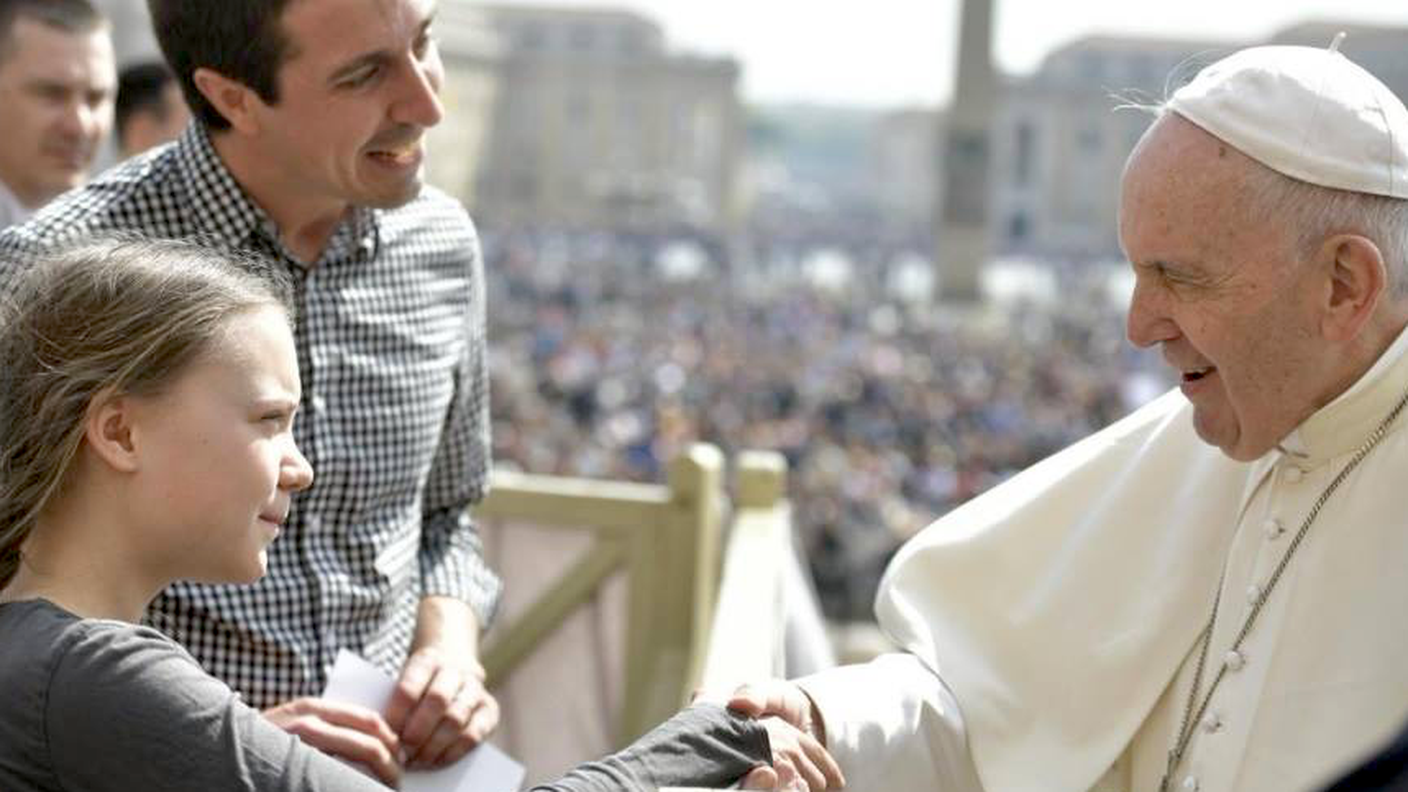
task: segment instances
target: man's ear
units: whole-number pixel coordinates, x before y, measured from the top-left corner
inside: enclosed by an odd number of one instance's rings
[[[253,111],[262,101],[254,91],[240,82],[227,77],[209,68],[200,67],[193,74],[193,80],[196,87],[202,95],[230,124],[236,131],[246,134],[256,134],[259,130],[259,125]]]
[[[137,434],[134,422],[133,401],[129,397],[107,394],[101,394],[91,402],[84,421],[84,440],[93,453],[111,468],[121,473],[132,473],[138,469]]]
[[[1388,274],[1382,254],[1377,245],[1366,237],[1355,234],[1340,234],[1326,239],[1318,254],[1328,270],[1329,281],[1320,330],[1328,340],[1347,341],[1358,335],[1378,306],[1387,288]]]

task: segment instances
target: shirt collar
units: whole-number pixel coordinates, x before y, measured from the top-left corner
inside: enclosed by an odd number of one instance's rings
[[[180,169],[189,187],[193,204],[191,210],[203,232],[213,238],[235,246],[244,246],[257,229],[274,230],[272,222],[259,207],[252,202],[236,181],[216,151],[204,124],[192,123],[177,142],[176,154]],[[271,233],[271,238],[276,239],[277,233]]]
[[[1294,458],[1301,459],[1308,468],[1359,448],[1408,389],[1408,329],[1405,329],[1371,367],[1347,390],[1312,415],[1284,439],[1280,445],[1282,452]]]
[[[177,160],[192,194],[193,211],[204,234],[235,246],[246,247],[251,237],[260,231],[275,247],[280,247],[278,229],[264,211],[252,201],[235,179],[217,152],[204,124],[192,122],[177,143]],[[336,260],[342,259],[369,260],[376,256],[380,245],[379,213],[367,207],[355,207],[334,233],[322,258]]]

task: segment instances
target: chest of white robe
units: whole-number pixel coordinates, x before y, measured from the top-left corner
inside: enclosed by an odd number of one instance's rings
[[[1408,631],[1403,623],[1408,609],[1408,430],[1391,432],[1327,501],[1274,588],[1241,648],[1242,663],[1232,662],[1210,702],[1173,781],[1173,789],[1284,792],[1316,788],[1388,740],[1408,719]],[[1259,480],[1243,510],[1228,558],[1218,617],[1204,674],[1204,691],[1224,661],[1258,593],[1265,588],[1316,500],[1351,457],[1347,454],[1313,466],[1285,456]],[[1184,714],[1197,657],[1195,648],[1130,745],[1131,789],[1156,790],[1174,734]]]

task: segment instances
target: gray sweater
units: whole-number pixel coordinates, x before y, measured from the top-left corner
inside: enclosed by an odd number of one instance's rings
[[[386,792],[379,783],[307,746],[264,719],[221,682],[206,674],[183,648],[153,629],[121,622],[80,618],[41,599],[0,605],[0,790],[7,792],[73,792],[186,790],[259,792]],[[771,758],[765,729],[713,706],[697,706],[682,712],[616,755],[580,766],[559,781],[535,788],[538,792],[637,792],[670,785],[724,786]]]

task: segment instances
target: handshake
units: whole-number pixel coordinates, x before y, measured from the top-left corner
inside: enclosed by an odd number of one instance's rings
[[[756,767],[740,781],[740,788],[754,790],[784,790],[788,792],[819,792],[844,788],[845,779],[837,763],[826,749],[825,725],[811,698],[795,683],[778,678],[761,683],[743,685],[731,694],[715,694],[705,690],[695,694],[694,701],[721,704],[736,713],[760,720],[767,732],[772,753],[772,765]]]

